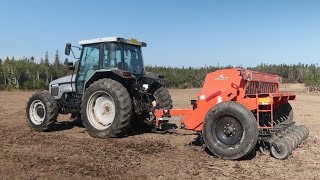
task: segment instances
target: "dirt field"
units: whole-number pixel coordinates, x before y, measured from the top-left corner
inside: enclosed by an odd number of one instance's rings
[[[318,117],[320,113],[320,96],[299,93],[296,101],[292,103],[295,115],[295,121],[299,124],[305,124],[310,130],[310,135],[307,141],[294,151],[292,155],[286,160],[282,161],[257,153],[253,159],[244,161],[229,161],[221,160],[204,152],[200,146],[189,145],[196,137],[192,132],[179,130],[171,134],[142,134],[119,139],[111,139],[103,140],[91,138],[84,128],[78,126],[69,120],[69,116],[59,116],[60,125],[52,132],[39,133],[31,131],[25,122],[25,104],[32,92],[0,92],[0,179],[122,179],[242,179],[320,179],[320,123]],[[182,108],[189,107],[189,99],[195,97],[196,89],[187,90],[171,90],[175,108]],[[286,90],[304,91],[303,85],[287,85]]]

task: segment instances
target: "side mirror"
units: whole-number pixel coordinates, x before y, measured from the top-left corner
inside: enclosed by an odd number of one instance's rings
[[[74,70],[75,69],[73,63],[74,62],[68,62],[68,69],[70,70]]]
[[[70,55],[71,48],[71,44],[69,43],[67,43],[65,49],[65,55]]]

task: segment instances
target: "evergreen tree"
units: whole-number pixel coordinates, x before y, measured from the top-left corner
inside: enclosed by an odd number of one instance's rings
[[[48,86],[50,79],[52,76],[52,74],[49,62],[49,59],[48,50],[45,55],[44,62],[44,68],[43,72],[44,70],[45,80],[45,85]]]
[[[2,63],[2,59],[0,57],[0,66]]]
[[[34,59],[35,60],[33,56],[32,55],[30,59],[32,63],[33,61],[34,63]]]
[[[48,50],[45,55],[44,61],[44,65],[49,66],[49,59]]]
[[[68,58],[66,58],[63,64],[65,65],[63,66],[68,66],[69,61]]]
[[[54,64],[55,68],[59,68],[60,64],[60,59],[58,50],[56,50]]]
[[[53,77],[51,78],[55,79],[62,76],[64,74],[63,69],[60,68],[61,64],[60,63],[60,59],[58,50],[56,50],[54,62],[52,69],[52,73]]]

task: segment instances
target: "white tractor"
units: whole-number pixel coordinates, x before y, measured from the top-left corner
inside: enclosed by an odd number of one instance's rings
[[[146,43],[137,41],[136,39],[126,39],[118,37],[107,37],[82,41],[78,42],[81,46],[81,54],[79,60],[75,65],[69,63],[69,69],[75,71],[72,75],[60,78],[51,82],[49,86],[49,91],[38,92],[31,96],[27,104],[27,122],[32,129],[39,131],[46,131],[56,122],[58,114],[66,114],[70,113],[81,118],[83,124],[91,136],[100,138],[115,137],[121,137],[127,135],[129,128],[136,125],[140,126],[141,122],[151,128],[155,126],[155,117],[154,113],[156,109],[172,109],[172,102],[170,94],[164,87],[163,83],[164,77],[154,73],[147,73],[144,68],[141,48],[146,47]],[[65,50],[65,55],[73,54],[72,45],[67,42]]]

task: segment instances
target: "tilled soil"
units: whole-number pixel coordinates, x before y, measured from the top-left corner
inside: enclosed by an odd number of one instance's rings
[[[68,119],[71,116],[58,116],[59,124],[50,132],[34,132],[27,125],[25,121],[25,110],[26,102],[33,92],[0,92],[0,179],[133,179],[320,179],[320,124],[317,119],[320,112],[320,96],[298,93],[297,100],[292,103],[297,124],[305,124],[310,130],[310,136],[304,143],[297,148],[287,160],[277,160],[257,152],[255,157],[249,160],[237,161],[228,161],[219,159],[205,152],[201,146],[189,145],[197,137],[192,131],[178,130],[163,134],[150,133],[135,135],[119,139],[96,139],[91,137],[82,126]],[[177,90],[170,90],[174,103],[174,108],[184,108],[189,107],[189,99],[194,97],[198,89]],[[289,85],[288,89],[299,91],[304,86],[298,85]]]

